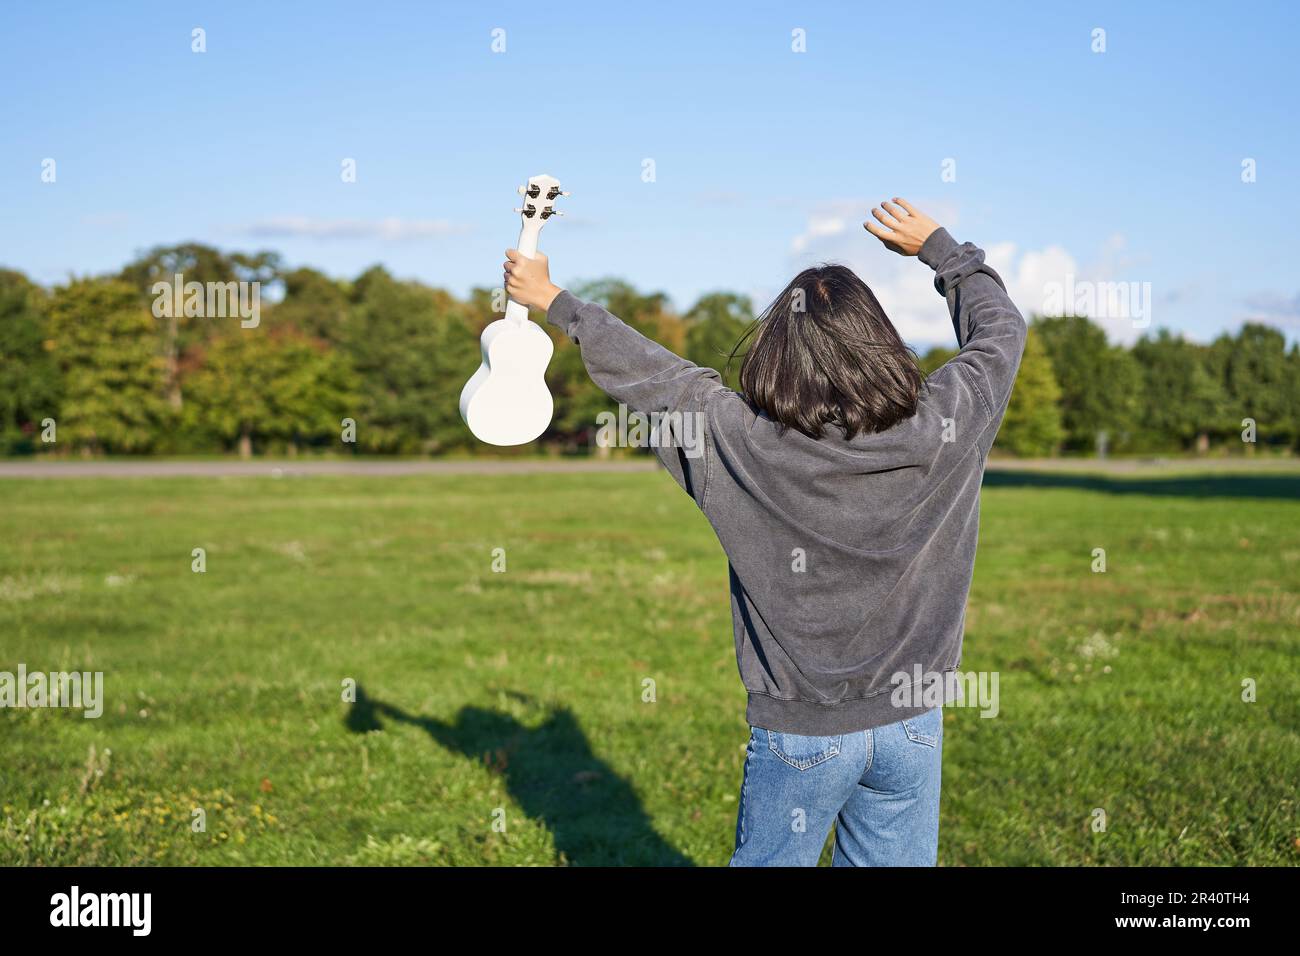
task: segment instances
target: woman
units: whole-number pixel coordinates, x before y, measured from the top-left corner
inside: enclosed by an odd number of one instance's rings
[[[936,272],[935,285],[948,304],[961,352],[926,380],[867,284],[844,266],[824,266],[800,272],[758,320],[740,370],[740,393],[724,388],[716,371],[694,365],[652,342],[597,305],[585,302],[551,284],[546,256],[528,259],[507,251],[506,288],[515,301],[540,309],[578,345],[595,384],[637,413],[700,423],[704,454],[662,442],[656,453],[710,521],[729,559],[731,601],[738,666],[748,694],[747,721],[751,725],[732,865],[815,865],[832,825],[836,826],[835,865],[932,865],[936,862],[944,701],[927,692],[953,675],[960,662],[964,615],[977,544],[979,493],[985,460],[1008,403],[1024,344],[1027,326],[979,248],[961,243],[902,198],[873,209],[865,228],[895,252],[918,258]]]

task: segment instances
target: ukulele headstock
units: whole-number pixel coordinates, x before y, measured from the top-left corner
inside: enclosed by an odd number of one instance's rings
[[[559,181],[550,175],[542,174],[530,177],[525,185],[518,187],[517,191],[524,199],[522,207],[513,210],[520,213],[525,229],[531,225],[538,230],[553,215],[560,216],[564,214],[554,208],[555,199],[570,194],[561,190]]]

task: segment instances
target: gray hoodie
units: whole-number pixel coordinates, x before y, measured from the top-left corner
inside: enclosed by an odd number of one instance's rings
[[[731,603],[738,668],[748,695],[747,721],[756,727],[803,735],[835,735],[890,724],[934,708],[916,685],[940,681],[960,664],[964,617],[976,551],[980,488],[986,457],[1005,412],[1023,349],[1027,326],[980,249],[939,229],[926,240],[918,258],[936,271],[935,287],[947,300],[961,352],[927,379],[916,415],[883,432],[848,438],[834,425],[818,440],[779,426],[721,383],[718,372],[689,363],[634,330],[599,306],[562,292],[550,306],[547,319],[576,342],[594,383],[634,412],[659,418],[677,439],[654,451],[708,518],[730,562]]]

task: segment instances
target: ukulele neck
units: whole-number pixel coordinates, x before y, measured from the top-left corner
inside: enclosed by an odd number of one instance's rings
[[[539,221],[525,220],[520,233],[517,248],[521,255],[531,259],[536,257],[541,224]],[[528,307],[511,299],[507,303],[505,318],[518,323],[528,322]]]

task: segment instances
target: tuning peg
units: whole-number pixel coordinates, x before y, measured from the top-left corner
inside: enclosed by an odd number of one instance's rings
[[[525,194],[526,186],[522,185],[517,188],[517,193],[522,196]]]

